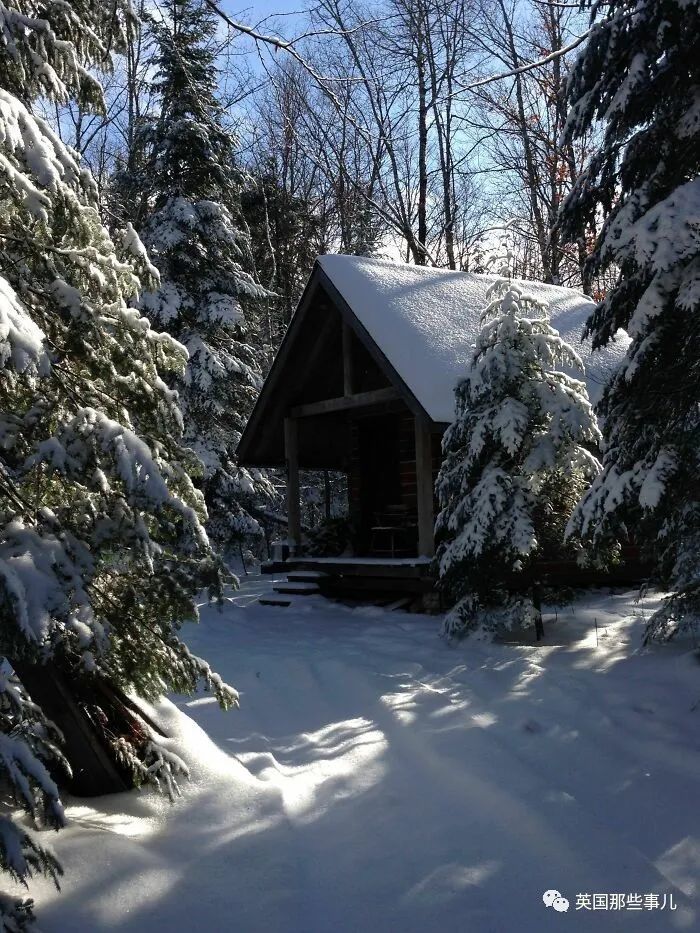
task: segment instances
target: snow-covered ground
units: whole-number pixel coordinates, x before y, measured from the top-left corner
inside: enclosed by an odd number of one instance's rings
[[[147,792],[75,803],[67,808],[72,826],[54,839],[67,872],[61,895],[42,883],[33,885],[43,933],[86,931],[239,931],[243,933],[413,933],[513,933],[556,930],[697,930],[700,889],[700,811],[697,802],[700,767],[700,666],[689,645],[640,650],[640,631],[655,601],[637,604],[633,594],[593,594],[546,617],[547,639],[538,645],[447,644],[437,636],[436,618],[337,605],[309,596],[288,609],[259,607],[254,598],[270,584],[254,576],[220,613],[208,608],[187,642],[242,691],[242,709],[226,715],[206,696],[162,703],[157,712],[191,765],[192,777],[175,806]],[[577,894],[658,894],[666,909],[618,910],[576,910]],[[542,893],[555,888],[571,901],[567,914],[543,906]]]

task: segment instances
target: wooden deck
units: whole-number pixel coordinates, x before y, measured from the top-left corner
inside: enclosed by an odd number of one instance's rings
[[[440,610],[440,599],[430,558],[323,557],[303,556],[275,562],[264,563],[261,568],[262,573],[286,577],[286,582],[281,581],[273,587],[279,596],[319,593],[330,598],[388,602],[398,597],[405,598],[414,611],[422,609],[433,611]],[[540,562],[525,575],[516,574],[504,583],[515,591],[529,589],[534,586],[555,587],[635,587],[648,579],[650,569],[640,562],[637,548],[627,548],[623,563],[606,571],[593,568],[581,568],[573,561]]]

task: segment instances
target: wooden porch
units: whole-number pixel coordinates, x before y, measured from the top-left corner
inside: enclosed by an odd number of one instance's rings
[[[261,572],[281,577],[273,586],[276,597],[268,602],[279,605],[288,604],[293,596],[304,596],[319,594],[329,598],[375,602],[413,610],[438,609],[439,603],[435,589],[435,580],[431,573],[431,560],[426,557],[395,559],[390,558],[320,557],[292,557],[283,561],[271,561],[262,565]]]

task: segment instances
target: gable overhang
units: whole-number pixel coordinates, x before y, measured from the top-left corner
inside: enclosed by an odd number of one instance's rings
[[[299,304],[291,320],[240,440],[237,451],[239,463],[244,466],[279,467],[284,466],[284,419],[292,416],[298,419],[301,431],[300,448],[300,467],[310,469],[339,469],[341,465],[335,452],[341,435],[347,431],[347,417],[363,410],[387,410],[405,406],[434,433],[442,433],[447,425],[432,420],[425,409],[354,312],[351,305],[338,290],[329,276],[316,261]],[[307,323],[320,304],[326,301],[355,336],[387,381],[387,390],[343,397],[339,392],[332,398],[320,398],[302,406],[295,401],[293,387],[299,378],[300,352],[304,349],[299,343],[306,338]],[[322,345],[326,330],[334,325],[330,315],[328,321],[320,320],[318,331],[309,342],[308,352],[309,366],[314,366],[314,355]]]

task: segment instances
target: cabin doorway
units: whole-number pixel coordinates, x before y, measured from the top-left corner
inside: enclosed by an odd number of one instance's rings
[[[372,548],[373,528],[378,522],[378,517],[388,509],[401,503],[400,457],[399,440],[399,420],[394,414],[364,418],[358,421],[359,472],[360,478],[360,519],[358,531],[357,551],[360,556],[370,555]]]

